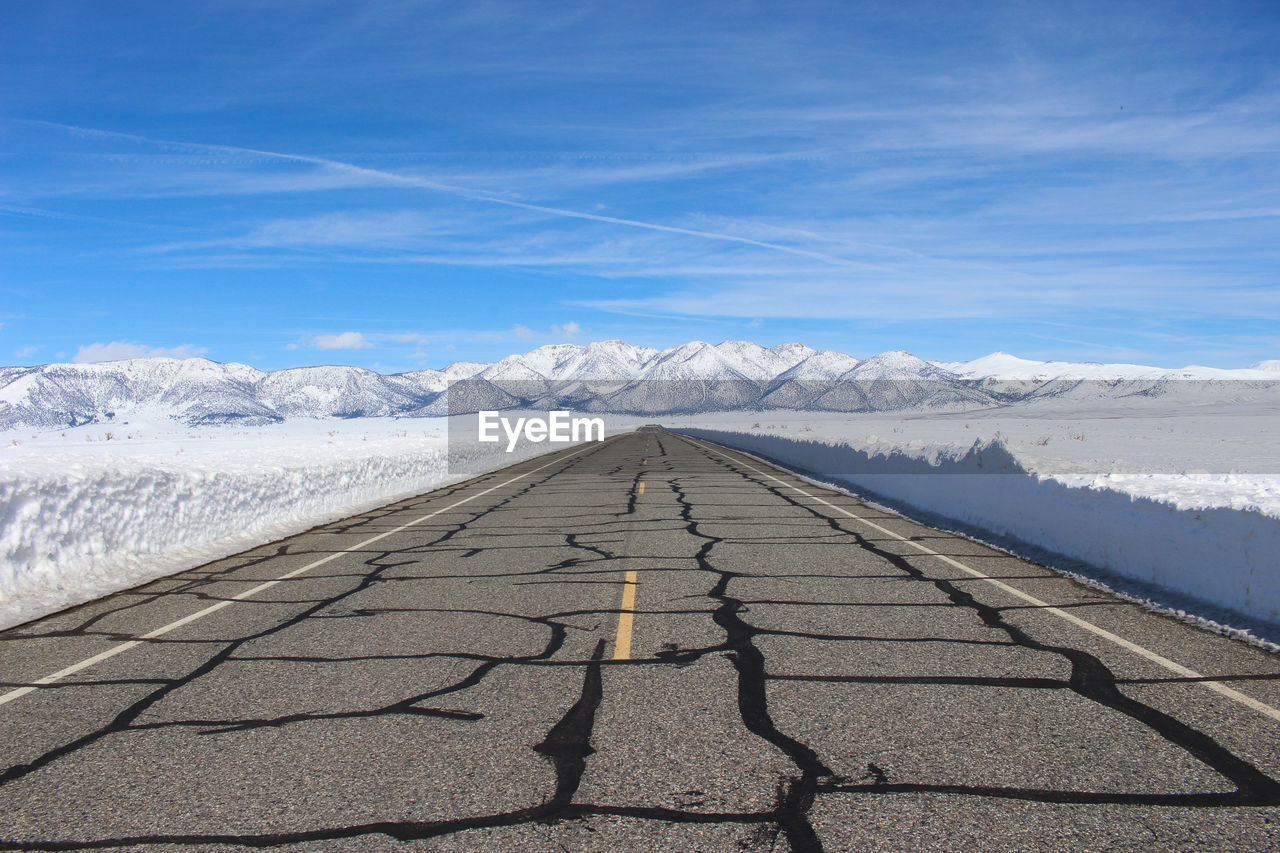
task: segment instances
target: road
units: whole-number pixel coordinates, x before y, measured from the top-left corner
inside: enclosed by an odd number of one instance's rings
[[[983,545],[923,526],[743,455],[668,432],[640,432],[566,450],[283,540],[0,634],[0,850],[611,851],[872,850],[1280,850],[1280,658],[1150,612]]]

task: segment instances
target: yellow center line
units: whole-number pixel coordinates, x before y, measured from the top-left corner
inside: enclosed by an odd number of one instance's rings
[[[645,491],[645,481],[640,481],[638,485],[638,494],[643,495]]]
[[[626,572],[624,583],[613,656],[613,660],[629,660],[630,656],[636,589],[638,584],[636,571],[632,570]]]

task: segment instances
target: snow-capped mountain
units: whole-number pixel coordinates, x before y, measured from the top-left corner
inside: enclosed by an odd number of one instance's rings
[[[267,374],[242,364],[222,364],[198,358],[181,360],[155,357],[94,364],[53,364],[24,370],[0,390],[0,427],[19,425],[41,428],[55,428],[113,419],[118,411],[165,416],[193,424],[212,422],[262,423],[280,420],[282,416],[256,399],[255,388]]]
[[[1247,369],[1221,369],[1193,365],[1174,369],[1123,363],[1040,361],[1025,359],[998,351],[968,362],[934,362],[936,366],[963,379],[978,380],[1007,380],[1043,382],[1054,380],[1095,381],[1143,380],[1149,381],[1174,379],[1200,381],[1229,380],[1274,380],[1276,376],[1267,374],[1277,369],[1266,365],[1280,365],[1280,361],[1260,362]]]
[[[349,367],[321,366],[282,370],[266,374],[257,383],[254,395],[260,404],[284,417],[314,417],[318,416],[351,417],[368,417],[391,416],[427,402],[428,393],[399,377],[386,377],[371,371]]]
[[[548,379],[625,380],[633,379],[660,352],[656,349],[632,346],[618,340],[602,342],[593,342],[584,347],[567,344],[540,347],[524,356],[525,362]]]
[[[1280,362],[1262,362],[1245,371],[1194,367],[1167,369],[1137,365],[1031,361],[1000,352],[967,362],[928,362],[904,351],[891,351],[860,360],[842,353],[788,343],[769,348],[746,342],[693,342],[662,351],[614,341],[546,346],[493,363],[457,362],[443,369],[384,375],[354,367],[324,366],[264,372],[245,365],[196,359],[147,358],[97,364],[65,364],[0,368],[0,428],[55,429],[87,423],[113,423],[132,417],[167,417],[191,424],[222,423],[260,424],[295,417],[423,416],[520,406],[654,414],[732,409],[780,408],[850,412],[916,410],[940,407],[979,407],[1041,400],[1078,401],[1184,393],[1189,401],[1233,395],[1280,394]]]
[[[1272,397],[1280,388],[1280,375],[1267,370],[1264,362],[1245,369],[1233,370],[1195,366],[1172,369],[1125,363],[1039,361],[1023,359],[1001,351],[968,362],[936,363],[938,367],[963,380],[965,384],[1005,404],[1051,401],[1079,406],[1102,400],[1161,397],[1176,394],[1188,403],[1219,402],[1257,398],[1261,393]]]
[[[889,351],[859,362],[835,381],[806,407],[834,411],[888,411],[912,408],[936,408],[948,406],[989,406],[999,402],[989,395],[964,383],[954,374],[904,351]]]
[[[753,343],[741,342],[724,342],[713,348],[724,362],[741,375],[754,381],[768,381],[791,369],[815,354],[814,350],[802,344],[796,343],[786,343],[767,349]]]
[[[813,353],[775,377],[778,381],[803,380],[835,380],[847,373],[859,364],[859,360],[843,353],[829,350],[820,350]]]
[[[749,381],[747,375],[737,368],[747,366],[739,360],[727,358],[713,346],[705,342],[695,341],[664,352],[643,368],[637,379],[648,381],[690,380]]]

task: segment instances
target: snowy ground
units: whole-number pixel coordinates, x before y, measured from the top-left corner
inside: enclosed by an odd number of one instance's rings
[[[275,539],[559,447],[544,444],[521,447],[509,455],[492,445],[471,453],[471,463],[449,469],[444,419],[296,419],[269,426],[188,428],[165,419],[83,427],[41,433],[6,431],[0,439],[0,627],[6,627]]]
[[[1161,500],[1183,509],[1222,507],[1256,510],[1280,518],[1280,406],[1216,404],[1193,407],[1172,401],[1156,400],[1099,406],[1091,410],[1051,400],[1014,407],[956,412],[859,414],[796,412],[791,411],[714,413],[664,420],[667,424],[771,434],[827,442],[841,442],[874,455],[897,451],[930,461],[964,452],[974,445],[999,440],[1026,470],[1074,485],[1107,488]]]
[[[667,420],[668,424],[811,472],[815,479],[858,491],[1045,561],[1077,570],[1167,607],[1192,609],[1280,639],[1280,412],[1269,404],[1189,407],[1156,399],[1083,411],[1053,402],[994,410],[912,415],[853,415],[797,412],[719,413]]]
[[[1190,608],[1280,637],[1280,408],[1270,403],[1185,405],[1157,399],[1122,403],[1043,402],[982,411],[860,415],[784,411],[698,414],[691,417],[610,419],[609,434],[652,420],[674,427],[710,430],[708,436],[813,473],[820,480],[865,493],[1042,560],[1134,584],[1133,589],[1167,605]],[[0,626],[6,626],[450,482],[556,448],[543,443],[504,453],[498,445],[471,446],[467,470],[449,470],[444,419],[294,419],[272,426],[187,428],[161,417],[145,422],[135,417],[130,423],[33,433],[9,430],[0,435]],[[977,457],[1012,466],[1004,478],[974,471]]]

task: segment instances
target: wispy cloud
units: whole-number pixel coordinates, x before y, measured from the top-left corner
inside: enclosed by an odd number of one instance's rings
[[[311,348],[323,350],[357,350],[370,348],[374,345],[360,332],[348,331],[340,333],[320,335],[289,345],[289,349]]]
[[[70,299],[93,314],[137,309],[139,288],[177,324],[190,308],[150,283],[191,279],[209,287],[209,303],[263,302],[264,315],[293,309],[244,285],[305,290],[324,319],[289,319],[296,350],[313,351],[327,329],[360,328],[361,359],[484,343],[500,346],[573,338],[572,326],[660,332],[676,321],[797,336],[812,329],[852,338],[884,325],[934,323],[928,339],[998,333],[1052,320],[1133,330],[1134,346],[1176,348],[1177,334],[1241,335],[1242,319],[1280,321],[1275,224],[1280,215],[1280,65],[1274,52],[1280,21],[1245,3],[1154,13],[1143,3],[1000,3],[978,16],[965,7],[810,2],[682,8],[678,28],[640,3],[554,7],[518,0],[448,5],[401,0],[355,0],[320,17],[271,3],[236,27],[214,16],[184,30],[141,15],[136,28],[90,14],[67,25],[85,47],[73,75],[35,37],[15,39],[18,64],[39,54],[9,115],[50,118],[95,115],[103,128],[5,118],[0,207],[27,294],[41,294],[52,279],[122,282],[123,300]],[[1092,336],[1039,330],[1064,347],[1083,347]],[[88,318],[75,340],[104,340]],[[1173,337],[1135,341],[1148,325]]]
[[[393,211],[334,212],[306,218],[274,221],[258,227],[242,237],[202,244],[206,246],[224,244],[241,248],[329,248],[336,247],[381,248],[403,247],[427,236],[441,236],[458,233],[456,223],[451,227],[445,220],[429,217],[414,211]]]
[[[518,323],[505,330],[479,329],[457,329],[445,330],[433,333],[432,337],[438,340],[446,340],[454,342],[478,341],[488,343],[499,343],[528,342],[538,337],[537,333],[526,325]]]
[[[96,343],[80,346],[74,358],[74,363],[94,363],[146,357],[163,357],[180,359],[198,357],[208,352],[207,348],[184,345],[173,347],[154,347],[130,342],[115,341],[107,343]]]
[[[859,266],[858,261],[787,244],[770,242],[739,235],[528,202],[419,176],[391,172],[320,157],[229,146],[154,139],[133,134],[45,122],[38,123],[77,134],[156,146],[161,148],[221,155],[227,157],[246,156],[317,167],[314,175],[290,176],[282,182],[275,176],[268,176],[260,183],[227,183],[211,173],[203,174],[204,180],[187,183],[185,190],[176,194],[220,194],[237,191],[259,194],[298,191],[330,190],[341,187],[385,188],[412,188],[445,194],[470,201],[522,210],[554,217],[587,221],[714,241],[740,244],[813,259],[839,266]],[[309,177],[314,177],[317,183],[307,183]],[[241,165],[239,160],[231,160],[232,165]]]
[[[570,321],[562,324],[555,324],[550,328],[553,335],[570,339],[575,337],[581,332],[581,328],[577,322]]]

